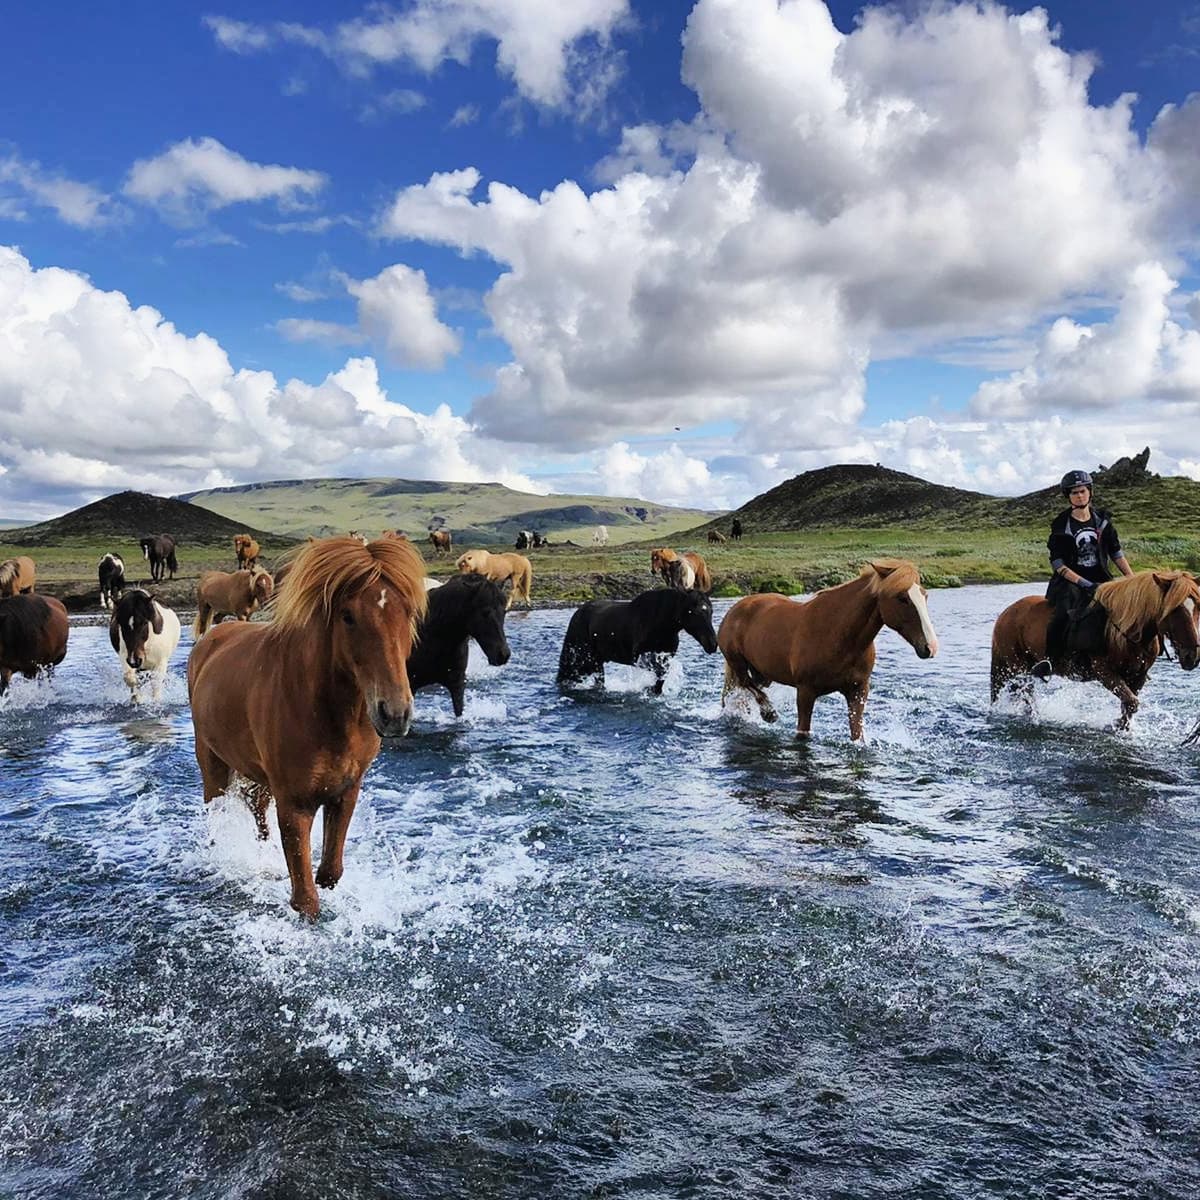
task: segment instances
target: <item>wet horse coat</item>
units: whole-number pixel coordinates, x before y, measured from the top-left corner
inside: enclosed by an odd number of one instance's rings
[[[917,568],[904,560],[881,560],[867,565],[855,581],[819,592],[808,602],[797,602],[777,594],[748,595],[729,608],[717,637],[727,663],[722,701],[736,688],[745,688],[754,696],[764,720],[776,720],[775,712],[763,689],[769,683],[785,683],[797,687],[797,735],[810,733],[812,711],[817,697],[837,692],[846,697],[852,740],[862,738],[864,713],[875,659],[874,640],[885,624],[900,634],[923,660],[937,654],[937,642]]]
[[[507,606],[507,590],[480,575],[464,574],[449,578],[444,585],[430,591],[427,612],[418,627],[418,639],[407,664],[410,685],[413,691],[432,686],[444,686],[450,691],[455,716],[463,715],[469,643],[472,638],[478,643],[492,666],[501,666],[509,661],[510,651],[504,631],[504,619]]]
[[[696,590],[655,589],[643,593],[629,601],[591,601],[576,610],[569,622],[560,656],[557,680],[560,686],[570,686],[593,676],[603,684],[605,662],[647,666],[656,675],[652,691],[660,695],[670,659],[677,652],[680,632],[687,632],[710,654],[718,647],[712,624],[712,606],[707,596]]]
[[[1182,669],[1192,671],[1200,660],[1197,625],[1200,620],[1200,588],[1188,572],[1143,571],[1098,585],[1094,602],[1106,615],[1103,650],[1096,653],[1069,654],[1053,663],[1055,673],[1072,679],[1098,682],[1118,697],[1122,711],[1115,728],[1125,729],[1139,707],[1139,694],[1165,640],[1174,646]],[[1016,601],[1000,614],[992,631],[991,692],[993,703],[1007,684],[1015,681],[1029,702],[1032,698],[1029,669],[1046,654],[1046,634],[1054,608],[1050,601],[1032,595]]]
[[[50,668],[61,662],[65,656],[69,634],[69,622],[65,606],[55,598],[33,594],[19,594],[0,599],[0,696],[6,691],[13,674],[19,673],[32,680],[42,667]]]
[[[266,837],[266,808],[273,797],[292,889],[291,907],[313,919],[320,910],[312,873],[311,828],[318,808],[324,812],[324,843],[315,884],[332,888],[342,875],[344,842],[365,772],[379,751],[381,737],[405,734],[411,717],[412,695],[406,670],[415,624],[425,612],[424,563],[409,543],[384,538],[365,545],[343,536],[310,543],[297,554],[286,586],[276,599],[274,622],[218,624],[190,653],[188,677],[196,752],[207,802],[226,791],[235,773],[250,781],[260,836]]]

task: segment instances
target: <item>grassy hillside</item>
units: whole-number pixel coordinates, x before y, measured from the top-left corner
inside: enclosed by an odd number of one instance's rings
[[[709,511],[674,508],[633,499],[587,496],[539,496],[518,492],[496,483],[447,483],[385,479],[285,480],[185,494],[179,498],[233,520],[293,536],[325,536],[355,528],[371,536],[391,527],[420,538],[431,527],[451,529],[456,545],[511,545],[521,529],[536,529],[556,541],[589,544],[596,525],[607,526],[611,544],[647,539],[666,538],[716,515]]]

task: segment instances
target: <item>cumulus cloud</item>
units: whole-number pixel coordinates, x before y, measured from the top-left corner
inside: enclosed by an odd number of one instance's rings
[[[609,185],[591,193],[570,179],[534,197],[464,166],[400,191],[379,218],[381,236],[422,240],[493,258],[501,272],[484,303],[512,356],[471,415],[492,436],[562,449],[597,447],[719,420],[734,423],[733,452],[778,471],[843,455],[874,462],[890,451],[912,464],[968,473],[987,455],[980,430],[957,426],[942,448],[926,432],[864,427],[866,368],[880,348],[904,355],[944,347],[1009,362],[1037,342],[1026,333],[1054,320],[1035,380],[1003,379],[977,399],[972,418],[1041,421],[1054,406],[1101,403],[1115,389],[1130,403],[1187,394],[1189,348],[1163,320],[1163,262],[1171,261],[1177,197],[1194,194],[1196,103],[1164,111],[1144,146],[1131,123],[1132,96],[1094,105],[1087,94],[1093,60],[1063,51],[1043,9],[1015,15],[991,3],[865,10],[853,33],[840,33],[820,0],[698,0],[684,38],[683,75],[702,107],[690,126],[633,126],[596,171]],[[1129,287],[1126,306],[1105,335],[1083,334],[1078,315],[1110,304]],[[1151,368],[1146,357],[1161,334],[1165,361]]]
[[[329,31],[287,22],[257,25],[220,16],[203,18],[220,45],[240,55],[259,52],[284,44],[303,45],[323,53],[352,73],[365,74],[380,66],[402,64],[432,73],[447,61],[468,64],[475,46],[482,41],[495,41],[498,71],[512,79],[521,97],[546,108],[589,106],[596,101],[595,88],[602,79],[605,91],[617,77],[609,43],[614,32],[629,19],[628,0],[575,0],[569,4],[556,0],[416,0],[401,10],[385,4],[372,5],[363,16],[341,23]]]
[[[360,345],[367,340],[366,335],[360,330],[334,322],[303,318],[284,318],[275,322],[273,328],[287,340],[294,342],[316,342],[329,346]]]
[[[236,203],[273,201],[286,210],[301,207],[326,185],[326,176],[321,172],[284,166],[253,163],[210,137],[180,141],[156,157],[137,161],[132,168],[124,187],[125,195],[153,206],[178,219],[195,220],[207,213]]]
[[[499,478],[487,464],[502,457],[445,404],[429,415],[390,400],[381,385],[374,359],[357,357],[316,385],[232,366],[224,349],[208,335],[185,336],[152,307],[133,307],[122,293],[97,290],[84,276],[56,268],[35,269],[16,249],[0,248],[0,512],[34,519],[127,487],[170,493],[259,479],[346,474],[371,474],[482,481]],[[544,490],[516,468],[501,473],[501,481],[528,491]]]
[[[441,368],[447,358],[460,350],[460,339],[451,329],[438,320],[435,301],[429,290],[424,272],[396,263],[372,279],[347,282],[348,291],[358,300],[358,318],[362,330],[398,364],[430,370]]]
[[[70,179],[58,172],[46,169],[38,161],[26,160],[12,152],[0,155],[0,211],[10,220],[24,219],[28,207],[51,209],[64,223],[89,230],[110,224],[120,216],[120,210],[106,194],[91,185]]]

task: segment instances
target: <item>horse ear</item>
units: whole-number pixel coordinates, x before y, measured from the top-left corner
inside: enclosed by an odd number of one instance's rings
[[[1174,577],[1158,572],[1154,572],[1153,577],[1155,582],[1164,593],[1168,592],[1174,583]]]
[[[868,564],[881,578],[885,578],[895,570],[895,566],[885,563],[868,562]]]

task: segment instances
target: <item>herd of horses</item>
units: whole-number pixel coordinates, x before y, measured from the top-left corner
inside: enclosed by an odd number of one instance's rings
[[[472,568],[431,589],[422,557],[406,538],[339,536],[302,544],[273,593],[258,565],[231,574],[248,577],[255,608],[269,600],[273,619],[256,623],[206,572],[199,591],[213,614],[230,611],[242,619],[212,626],[198,617],[186,677],[205,801],[222,795],[238,777],[264,838],[267,807],[273,799],[290,880],[292,908],[312,919],[319,913],[318,887],[333,887],[341,876],[343,847],[364,774],[384,739],[408,732],[415,690],[433,685],[448,689],[456,715],[462,715],[469,641],[476,640],[493,666],[510,661],[503,621],[513,594],[526,582]],[[603,679],[605,663],[639,664],[651,670],[658,694],[682,632],[725,661],[722,703],[733,691],[749,692],[765,721],[777,718],[764,688],[776,682],[796,689],[798,735],[809,734],[815,699],[833,693],[846,698],[851,738],[861,739],[878,633],[887,625],[924,660],[937,655],[938,641],[917,567],[906,560],[880,559],[865,564],[858,577],[800,602],[774,593],[745,596],[732,605],[715,631],[703,559],[663,549],[654,551],[650,568],[668,584],[624,601],[591,601],[574,611],[565,633],[556,680],[564,689]],[[1200,662],[1200,587],[1189,573],[1145,571],[1098,586],[1095,602],[1105,619],[1104,648],[1088,653],[1069,651],[1053,665],[1061,676],[1100,681],[1121,700],[1120,729],[1128,725],[1153,662],[1168,643],[1184,671]],[[0,694],[15,670],[31,676],[66,656],[67,612],[57,600],[36,594],[34,564],[11,559],[0,567]],[[177,616],[142,588],[125,591],[114,604],[109,635],[135,699],[138,674],[162,675],[181,634]],[[992,698],[1011,682],[1031,700],[1030,667],[1045,655],[1051,604],[1029,596],[1007,607],[996,620],[992,642]],[[317,811],[323,814],[324,848],[314,877],[309,843]]]

